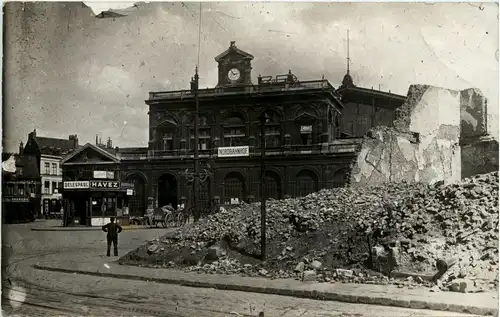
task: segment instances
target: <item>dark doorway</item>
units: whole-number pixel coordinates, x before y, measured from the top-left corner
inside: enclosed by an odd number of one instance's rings
[[[126,178],[125,182],[132,183],[134,184],[134,195],[129,197],[129,214],[132,216],[142,216],[145,214],[146,206],[146,197],[145,182],[143,178],[139,175],[133,174]]]
[[[161,176],[158,183],[158,207],[162,207],[171,204],[173,208],[177,208],[178,200],[177,187],[178,187],[176,178],[170,174],[166,174]]]
[[[235,172],[231,172],[225,177],[224,182],[224,202],[227,203],[231,201],[231,198],[238,198],[241,203],[246,198],[245,195],[246,190],[245,185],[245,181],[243,177],[240,173]]]
[[[348,183],[348,170],[346,169],[341,169],[334,173],[332,180],[334,188],[343,187]]]
[[[318,191],[318,179],[314,173],[308,170],[303,170],[296,175],[295,197],[301,197],[306,196],[311,193]]]
[[[275,172],[271,171],[266,171],[264,177],[264,195],[266,199],[271,198],[276,200],[281,199],[281,187],[280,178]]]
[[[91,206],[89,204],[89,197],[88,195],[84,195],[79,193],[80,194],[75,195],[74,199],[72,199],[72,204],[71,208],[73,208],[73,212],[70,213],[74,216],[73,220],[78,218],[78,224],[81,225],[89,226],[91,225],[89,219]]]

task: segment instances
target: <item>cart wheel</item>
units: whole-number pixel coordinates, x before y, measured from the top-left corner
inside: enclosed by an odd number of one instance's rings
[[[172,218],[170,214],[166,214],[164,220],[165,224],[165,228],[168,228],[168,226],[172,220]]]

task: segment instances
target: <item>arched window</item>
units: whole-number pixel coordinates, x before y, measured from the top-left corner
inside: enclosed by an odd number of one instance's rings
[[[199,127],[198,125],[199,133],[198,148],[200,151],[209,150],[210,148],[211,129],[207,121],[207,116],[201,114],[199,117]],[[190,133],[190,149],[194,151],[195,145],[195,141],[194,120],[194,116],[195,115],[191,116],[191,121],[189,125]]]
[[[272,171],[266,171],[264,177],[264,195],[266,199],[269,198],[277,199],[275,200],[281,199],[281,183],[279,175],[276,172]]]
[[[241,146],[246,145],[246,127],[245,122],[242,116],[238,113],[234,113],[227,117],[227,118],[223,123],[223,147]]]
[[[160,122],[156,129],[157,141],[157,149],[163,151],[172,151],[176,150],[176,142],[175,138],[178,126],[177,121],[173,118],[168,115],[165,119]]]
[[[344,187],[348,181],[348,169],[344,168],[341,169],[335,172],[332,178],[334,188],[340,187]]]
[[[236,172],[228,173],[224,179],[224,197],[223,202],[227,204],[231,203],[231,200],[237,199],[239,202],[244,201],[246,195],[245,194],[246,190],[245,185],[245,179],[240,173]]]
[[[309,170],[301,170],[296,176],[295,196],[300,197],[305,196],[311,193],[318,191],[318,179],[316,174]]]
[[[279,147],[281,144],[281,130],[280,123],[281,119],[278,113],[272,110],[266,110],[265,113],[266,118],[264,139],[266,148]],[[260,128],[259,131],[259,139],[257,143],[261,148]],[[259,124],[260,126],[260,121]]]
[[[295,124],[298,130],[298,134],[300,135],[300,140],[298,140],[298,144],[302,145],[307,146],[311,145],[315,143],[315,131],[316,117],[311,109],[302,109],[298,114],[295,120]]]

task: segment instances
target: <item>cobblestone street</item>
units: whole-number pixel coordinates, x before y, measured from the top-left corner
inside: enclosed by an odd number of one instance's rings
[[[11,276],[12,287],[8,282],[3,282],[3,291],[2,306],[7,315],[53,316],[58,313],[67,316],[100,316],[104,315],[135,316],[255,316],[262,310],[268,316],[467,316],[462,314],[424,310],[416,310],[378,306],[303,299],[282,296],[188,287],[157,283],[51,272],[33,269],[32,265],[44,260],[44,255],[53,257],[57,252],[61,260],[68,262],[84,253],[94,258],[101,256],[105,253],[105,235],[100,231],[70,232],[54,232],[30,231],[33,226],[47,226],[47,220],[30,224],[4,226],[4,243],[12,245],[15,254],[10,260],[11,266],[7,268]],[[125,231],[120,235],[119,248],[121,255],[147,240],[163,234],[168,230],[149,230]],[[102,256],[102,260],[105,265],[108,258]],[[115,261],[114,257],[108,261]]]

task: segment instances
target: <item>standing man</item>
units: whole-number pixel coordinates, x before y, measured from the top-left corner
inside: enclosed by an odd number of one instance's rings
[[[113,244],[114,250],[114,256],[118,256],[118,249],[117,245],[118,239],[118,234],[122,231],[122,227],[119,224],[115,223],[115,219],[116,218],[112,217],[110,219],[110,223],[107,224],[102,227],[102,231],[107,232],[107,256],[110,256],[110,252],[111,244]]]

